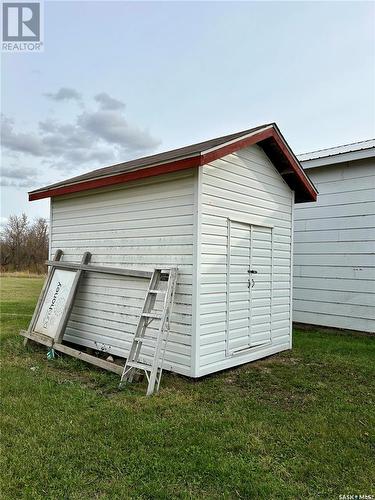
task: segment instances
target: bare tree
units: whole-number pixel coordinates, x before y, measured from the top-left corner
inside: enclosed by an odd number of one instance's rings
[[[37,218],[34,222],[29,229],[27,241],[28,257],[29,262],[29,266],[37,266],[44,263],[44,262],[48,257],[48,247],[49,243],[48,238],[48,227],[46,219],[42,218]]]
[[[16,271],[27,270],[37,272],[45,272],[44,262],[48,256],[48,225],[46,219],[42,218],[38,218],[31,224],[24,212],[21,216],[11,215],[1,231],[0,236],[1,269],[7,271]]]

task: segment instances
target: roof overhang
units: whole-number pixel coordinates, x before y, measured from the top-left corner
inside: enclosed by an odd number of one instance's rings
[[[192,168],[198,168],[241,149],[257,144],[263,149],[287,184],[295,191],[295,203],[317,201],[317,191],[283,137],[275,123],[244,135],[239,138],[223,143],[216,147],[204,150],[193,155],[165,162],[153,164],[133,171],[104,176],[86,180],[67,182],[62,185],[57,184],[36,190],[29,193],[29,201],[50,197],[55,197],[111,186],[128,182]]]
[[[305,160],[299,160],[304,169],[314,168],[348,162],[375,157],[375,148],[371,146],[371,148],[354,151],[347,152],[343,153]]]

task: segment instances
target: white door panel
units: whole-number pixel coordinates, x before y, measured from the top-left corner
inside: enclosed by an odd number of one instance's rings
[[[234,352],[270,342],[271,338],[271,323],[273,263],[272,254],[273,249],[272,242],[272,229],[267,227],[259,226],[228,220],[227,276],[227,356]]]

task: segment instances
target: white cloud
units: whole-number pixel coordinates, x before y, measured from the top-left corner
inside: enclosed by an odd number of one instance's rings
[[[2,171],[2,184],[7,186],[20,185],[29,185],[37,181],[37,169],[31,170],[24,166],[29,164],[28,157],[33,157],[39,161],[41,166],[48,166],[49,173],[53,169],[63,172],[69,172],[81,170],[86,167],[92,169],[107,164],[125,161],[130,157],[150,153],[161,143],[147,131],[127,122],[124,114],[125,104],[103,92],[94,97],[100,109],[87,110],[80,114],[76,115],[70,123],[64,123],[48,117],[38,123],[38,131],[18,131],[13,120],[2,115],[2,134],[3,156],[8,166]],[[59,101],[67,99],[81,99],[80,94],[74,89],[62,88],[57,92],[48,94],[49,98]]]
[[[13,165],[3,167],[2,165],[1,172],[0,186],[25,187],[29,187],[35,184],[37,177],[37,172],[34,170],[27,167],[20,166]]]
[[[72,88],[66,87],[61,87],[57,92],[53,93],[46,93],[43,95],[52,100],[57,101],[73,100],[80,101],[82,100],[82,96],[79,92]]]
[[[14,121],[2,115],[1,118],[1,140],[3,148],[21,153],[30,154],[34,156],[43,156],[44,152],[44,148],[39,136],[31,133],[17,132],[14,129]]]
[[[103,91],[102,93],[97,94],[94,98],[100,105],[101,109],[112,110],[124,109],[125,107],[125,103],[123,103],[123,102],[113,98]]]
[[[122,113],[116,110],[100,110],[92,113],[85,112],[78,117],[78,123],[84,130],[88,131],[107,142],[119,145],[126,151],[133,151],[152,150],[158,146],[160,142],[152,137],[149,132],[130,125],[125,119]]]

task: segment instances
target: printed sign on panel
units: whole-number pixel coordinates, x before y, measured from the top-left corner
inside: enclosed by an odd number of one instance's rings
[[[37,320],[34,330],[37,332],[45,335],[54,338],[61,320],[65,305],[75,277],[76,272],[67,270],[56,269],[47,292],[45,299]]]

